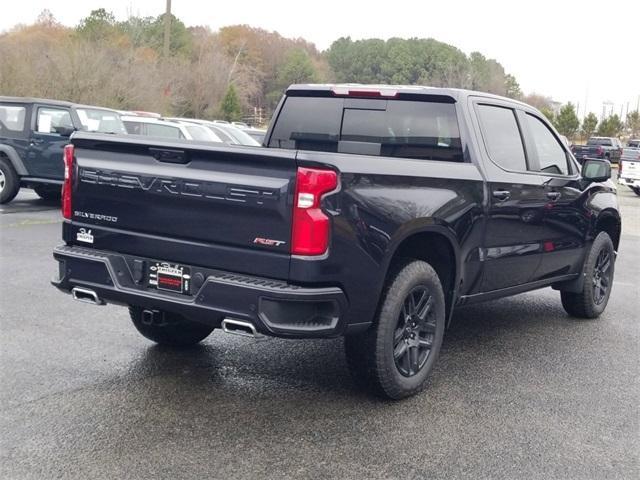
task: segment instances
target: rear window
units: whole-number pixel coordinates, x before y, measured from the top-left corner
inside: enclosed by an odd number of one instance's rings
[[[640,148],[640,140],[635,141],[635,140],[633,141],[629,141],[628,143],[628,147],[635,148]]]
[[[463,161],[460,136],[454,104],[427,101],[310,97],[288,97],[278,118],[269,143],[271,147],[395,157],[448,161]]]
[[[186,130],[188,131],[191,136],[193,140],[200,141],[210,142],[211,141],[222,141],[210,130],[198,125],[185,125]]]
[[[605,138],[590,138],[587,143],[587,145],[609,146],[612,146],[612,142],[611,139]]]
[[[14,132],[20,132],[24,130],[26,111],[25,107],[21,106],[0,105],[0,130],[8,130]]]
[[[236,140],[221,129],[216,127],[216,126],[207,125],[207,128],[210,130],[225,143],[235,144],[239,143]]]

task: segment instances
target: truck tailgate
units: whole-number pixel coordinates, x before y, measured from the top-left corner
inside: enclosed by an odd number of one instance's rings
[[[625,179],[636,180],[640,180],[640,161],[621,160],[620,177]]]
[[[220,147],[190,142],[167,141],[144,138],[80,133],[73,136],[76,166],[72,199],[72,221],[65,226],[65,240],[69,243],[124,253],[149,256],[163,260],[264,275],[285,279],[288,273],[292,210],[291,206],[296,173],[295,152],[251,147]]]

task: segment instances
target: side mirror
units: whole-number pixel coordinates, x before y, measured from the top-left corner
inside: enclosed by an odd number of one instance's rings
[[[58,134],[65,137],[69,137],[75,130],[75,128],[71,127],[63,126],[59,126],[55,128],[55,129]]]
[[[609,161],[604,159],[585,159],[582,165],[582,169],[581,174],[584,180],[595,183],[607,181],[611,176],[611,165]]]

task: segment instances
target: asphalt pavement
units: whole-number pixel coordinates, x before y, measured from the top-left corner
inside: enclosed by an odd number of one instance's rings
[[[426,392],[401,402],[381,401],[358,389],[348,375],[341,339],[305,341],[244,339],[215,331],[200,347],[179,352],[155,346],[135,332],[124,307],[97,307],[73,301],[48,284],[56,266],[50,252],[60,239],[60,218],[57,205],[39,200],[30,190],[23,190],[13,204],[0,206],[0,477],[4,479],[240,479],[274,478],[409,479],[628,479],[640,478],[640,290],[637,277],[640,265],[640,198],[624,187],[620,191],[624,227],[613,292],[608,308],[598,321],[571,320],[563,311],[558,292],[548,289],[458,310]]]

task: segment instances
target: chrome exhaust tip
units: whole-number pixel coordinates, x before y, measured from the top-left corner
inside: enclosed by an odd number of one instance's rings
[[[106,304],[103,300],[99,298],[96,292],[92,290],[80,287],[74,287],[71,291],[73,298],[78,301],[82,302],[96,305],[101,306]]]
[[[257,331],[252,323],[245,321],[226,318],[222,321],[222,328],[225,333],[248,337],[253,338],[259,338],[263,336]]]

